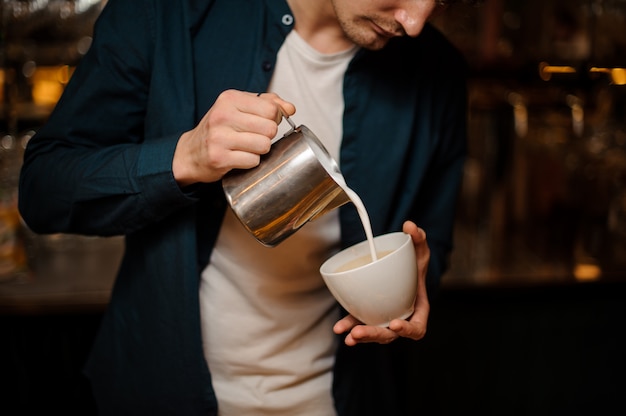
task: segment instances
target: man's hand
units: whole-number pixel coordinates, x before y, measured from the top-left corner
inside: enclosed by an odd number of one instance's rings
[[[391,321],[388,328],[364,325],[351,315],[346,316],[335,324],[333,330],[337,334],[348,333],[345,339],[346,345],[353,346],[359,343],[374,343],[387,344],[400,337],[418,340],[425,336],[430,308],[426,290],[426,276],[430,255],[430,250],[428,246],[425,232],[414,223],[407,220],[402,227],[404,232],[411,235],[416,253],[418,276],[418,287],[413,314],[408,320],[396,319]]]
[[[176,148],[172,165],[174,176],[179,185],[184,186],[199,182],[212,182],[220,180],[229,170],[236,168],[252,168],[259,164],[261,155],[269,152],[272,140],[277,133],[283,114],[289,116],[295,113],[295,106],[273,93],[259,94],[234,90],[227,90],[220,94],[213,105],[195,128],[182,134]]]

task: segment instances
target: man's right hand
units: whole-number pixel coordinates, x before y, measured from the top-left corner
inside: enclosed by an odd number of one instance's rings
[[[220,94],[213,105],[195,128],[182,134],[176,148],[172,165],[174,177],[180,186],[185,186],[200,182],[212,182],[220,180],[229,170],[236,168],[253,168],[259,164],[261,155],[269,152],[272,140],[277,133],[283,115],[290,116],[295,113],[295,106],[273,93],[259,94],[234,90],[226,90]]]

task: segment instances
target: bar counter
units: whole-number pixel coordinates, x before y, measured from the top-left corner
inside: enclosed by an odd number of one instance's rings
[[[0,283],[0,314],[30,314],[41,315],[57,313],[86,313],[103,311],[108,302],[110,293],[123,252],[123,239],[119,237],[104,238],[60,235],[33,237],[27,244],[28,262],[26,269],[15,272],[12,276],[5,276]]]
[[[123,252],[123,237],[104,238],[61,235],[31,237],[27,244],[28,268],[0,280],[0,314],[15,314],[38,315],[58,313],[102,313],[108,302],[110,293]],[[441,293],[481,292],[528,290],[540,291],[550,289],[619,285],[626,284],[626,265],[614,262],[605,266],[590,258],[576,259],[569,256],[538,255],[512,238],[501,241],[496,247],[487,240],[482,242],[478,241],[479,235],[466,233],[461,227],[457,234],[456,247],[451,259],[451,268],[442,280]]]

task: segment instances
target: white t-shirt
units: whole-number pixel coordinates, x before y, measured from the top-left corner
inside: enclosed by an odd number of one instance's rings
[[[204,353],[211,372],[221,416],[270,415],[322,416],[335,414],[331,393],[332,371],[336,342],[332,327],[338,318],[336,303],[324,284],[318,268],[338,247],[340,235],[337,209],[305,225],[301,229],[274,248],[264,247],[245,230],[232,211],[228,208],[210,262],[202,273],[200,289],[201,318]],[[298,111],[292,118],[295,123],[307,125],[319,138],[337,161],[342,133],[343,101],[343,79],[346,68],[357,48],[330,55],[320,54],[309,45],[293,30],[278,53],[277,64],[269,90],[294,103]],[[290,127],[283,121],[279,130],[281,136]]]

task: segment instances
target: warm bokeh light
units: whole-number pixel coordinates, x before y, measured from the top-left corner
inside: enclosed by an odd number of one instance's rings
[[[575,265],[573,273],[576,280],[581,281],[594,281],[600,278],[602,273],[601,269],[598,265],[590,263],[579,263]]]
[[[546,81],[550,80],[553,74],[572,74],[576,73],[576,68],[569,66],[558,66],[550,65],[546,62],[541,62],[539,65],[539,75],[542,80]]]
[[[609,75],[611,80],[612,84],[617,85],[626,85],[626,68],[605,68],[593,67],[588,70],[592,73],[605,73]]]
[[[63,66],[45,67],[37,67],[32,76],[32,91],[33,101],[38,105],[54,105],[60,97],[64,88],[72,74],[73,68],[63,64]]]

